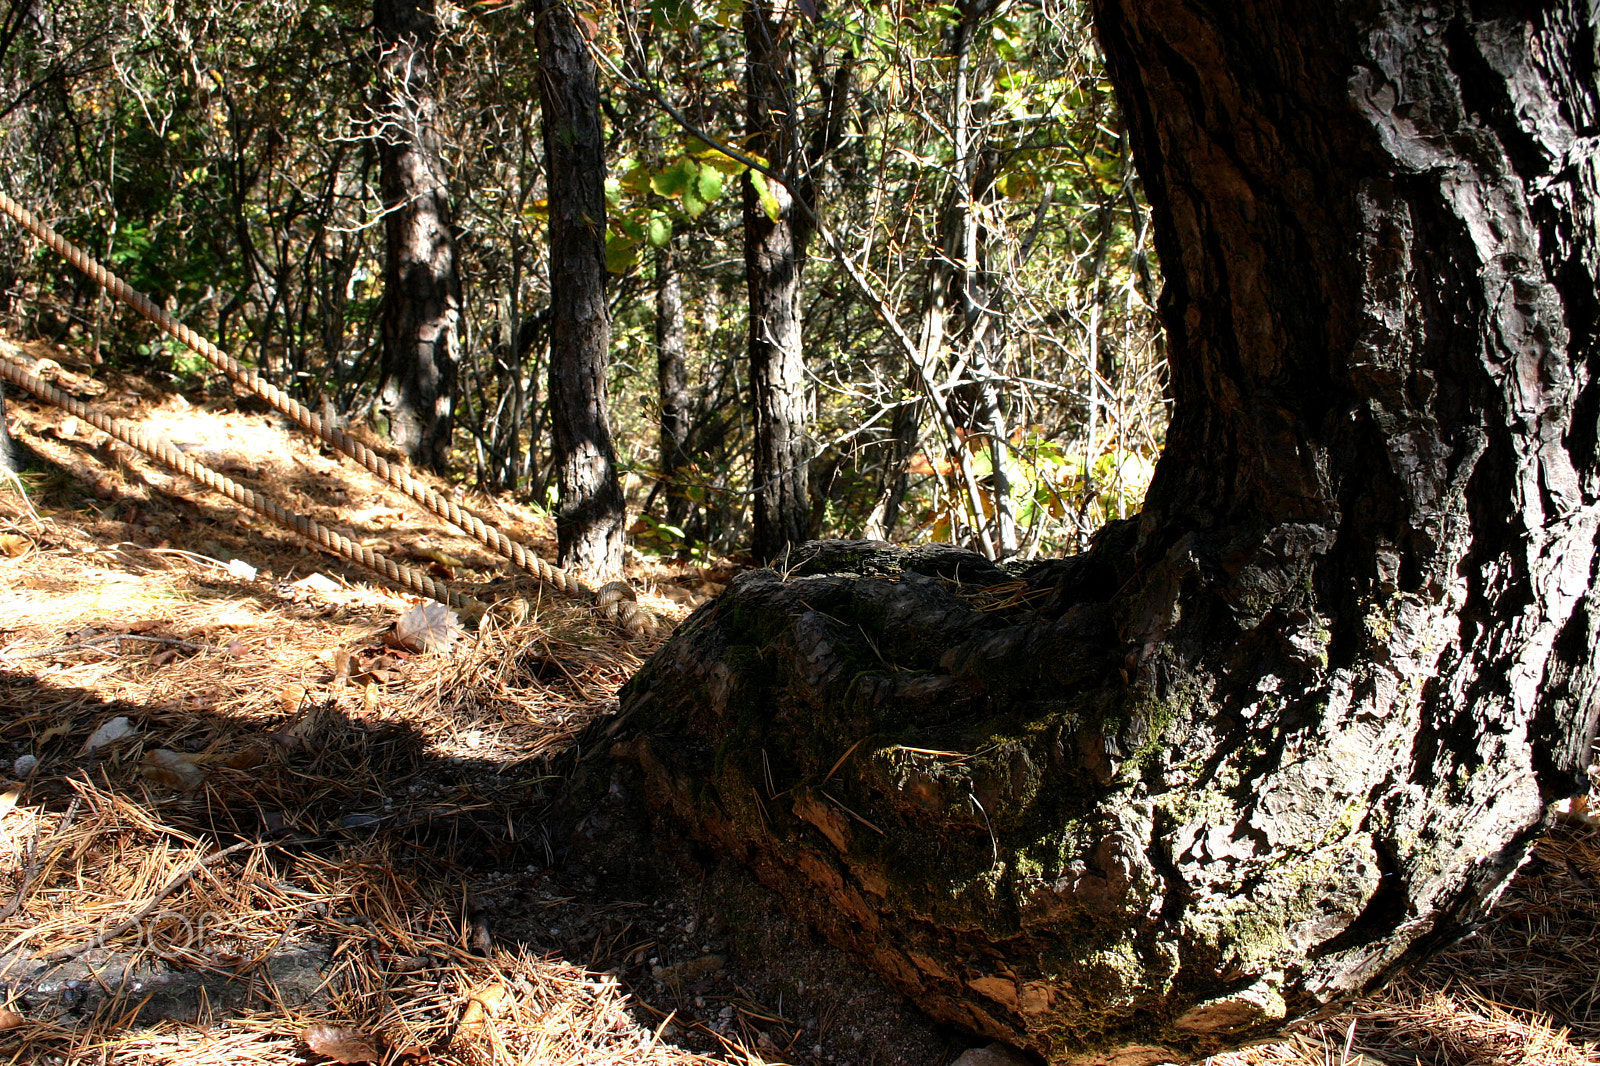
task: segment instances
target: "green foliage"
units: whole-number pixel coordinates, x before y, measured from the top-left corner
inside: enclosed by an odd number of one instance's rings
[[[810,245],[802,295],[819,533],[859,533],[902,464],[910,462],[897,536],[976,541],[1004,504],[1033,552],[1071,550],[1106,519],[1137,511],[1166,423],[1148,224],[1116,110],[1081,9],[1005,2],[971,29],[967,110],[954,97],[958,5],[840,4],[784,24],[796,47],[795,98],[784,102],[802,142],[813,146],[830,114],[839,117],[838,143],[806,162],[821,222],[907,336],[930,340],[929,375],[948,414],[974,442],[986,433],[962,395],[974,374],[974,338],[964,330],[953,272],[967,267],[949,220],[966,212],[979,233],[975,280],[996,312],[983,349],[999,400],[1007,500],[995,500],[991,450],[952,441],[880,314],[819,238]],[[357,410],[370,403],[380,362],[384,213],[375,165],[370,4],[367,0],[207,0],[176,5],[138,0],[126,5],[62,5],[47,37],[24,25],[0,72],[7,100],[34,83],[44,86],[0,124],[7,184],[138,288],[287,386]],[[740,545],[748,520],[750,439],[741,217],[743,180],[768,218],[779,221],[790,193],[698,134],[743,152],[743,0],[653,0],[641,8],[595,5],[584,10],[605,60],[654,85],[701,129],[685,131],[601,64],[609,147],[605,263],[613,278],[613,419],[623,460],[639,470],[633,504],[650,492],[659,428],[654,330],[655,252],[670,247],[681,264],[692,432],[688,460],[635,536],[653,551],[727,551]],[[539,77],[531,25],[517,4],[491,3],[441,8],[436,125],[467,286],[457,457],[479,482],[547,501],[542,315],[549,299]],[[78,344],[99,336],[109,357],[199,380],[206,372],[129,312],[103,312],[93,287],[52,256],[15,241],[0,248],[0,275],[15,276],[31,321]],[[979,491],[974,499],[954,462],[963,448]],[[914,413],[906,445],[893,432],[902,411]],[[971,152],[957,158],[957,119]]]

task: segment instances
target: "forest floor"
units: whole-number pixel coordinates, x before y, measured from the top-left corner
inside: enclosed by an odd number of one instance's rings
[[[660,639],[633,640],[582,607],[540,595],[519,622],[490,616],[446,650],[420,654],[395,645],[395,621],[416,604],[183,478],[166,473],[77,419],[8,390],[9,424],[37,461],[17,489],[0,484],[0,1062],[264,1064],[326,1061],[459,1064],[948,1064],[976,1043],[942,1028],[772,910],[761,888],[689,849],[663,849],[648,885],[615,876],[582,843],[607,827],[555,834],[545,817],[566,753]],[[1337,1017],[1212,1061],[1217,1066],[1351,1066],[1365,1062],[1469,1066],[1600,1063],[1600,831],[1579,821],[1546,837],[1485,926],[1451,952]],[[25,361],[109,413],[154,427],[233,478],[481,596],[507,586],[508,566],[228,391],[185,399],[50,346],[28,344]],[[644,604],[672,623],[721,588],[731,568],[634,557],[629,571]],[[505,499],[466,501],[514,535],[554,554],[549,520]]]

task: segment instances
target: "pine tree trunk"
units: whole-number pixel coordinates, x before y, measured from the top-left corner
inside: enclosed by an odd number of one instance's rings
[[[654,328],[657,357],[657,372],[660,413],[658,466],[666,497],[665,512],[669,523],[681,528],[689,513],[689,502],[679,478],[679,469],[690,462],[686,451],[691,402],[687,381],[686,354],[686,330],[682,293],[682,281],[675,244],[670,243],[656,252],[656,310]]]
[[[746,863],[837,943],[854,949],[933,1015],[1065,1062],[1156,1063],[1236,1045],[1351,995],[1460,932],[1494,898],[1544,824],[1549,802],[1577,791],[1600,711],[1600,454],[1600,238],[1595,15],[1578,0],[1483,19],[1465,4],[1291,6],[1281,0],[1099,0],[1095,16],[1150,200],[1165,276],[1175,416],[1144,514],[1106,528],[1085,555],[1008,571],[965,552],[822,542],[797,553],[792,570],[748,572],[692,618],[625,690],[615,736],[672,822]]]
[[[748,174],[743,180],[745,251],[749,305],[749,352],[754,429],[752,550],[763,561],[776,559],[786,548],[805,540],[809,514],[806,398],[799,293],[809,228],[793,194],[801,189],[794,97],[794,72],[787,26],[771,19],[766,4],[755,0],[745,12],[747,123],[751,150],[773,163],[788,180],[770,185],[782,208],[776,221],[769,217]]]
[[[606,374],[609,366],[610,320],[605,295],[604,237],[606,224],[604,142],[594,64],[574,17],[565,5],[539,0],[534,4],[540,65],[541,106],[548,181],[551,251],[551,292],[549,402],[553,442],[552,453],[560,494],[557,529],[561,565],[600,579],[619,575],[622,564],[624,504],[617,477],[609,417]]]
[[[442,471],[447,466],[451,438],[462,296],[447,187],[435,127],[437,107],[432,88],[432,63],[436,31],[433,0],[375,0],[374,11],[378,48],[380,186],[385,208],[386,257],[379,411],[389,418],[391,439],[416,463]]]

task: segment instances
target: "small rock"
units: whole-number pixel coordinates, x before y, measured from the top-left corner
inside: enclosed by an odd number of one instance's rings
[[[16,759],[13,765],[13,774],[19,778],[28,778],[37,768],[40,760],[33,754],[24,754]]]
[[[137,731],[128,717],[118,716],[108,721],[95,730],[86,742],[83,751],[86,755],[96,750],[137,736]]]
[[[985,1047],[969,1049],[955,1060],[952,1066],[1032,1066],[1030,1060],[1003,1044],[996,1042]]]

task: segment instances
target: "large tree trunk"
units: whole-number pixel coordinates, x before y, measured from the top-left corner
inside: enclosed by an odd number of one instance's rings
[[[547,169],[551,250],[551,300],[549,392],[553,442],[552,455],[559,487],[557,530],[561,565],[598,578],[617,576],[622,566],[624,503],[617,476],[609,419],[606,373],[609,365],[610,320],[605,295],[604,237],[606,224],[604,143],[594,62],[571,12],[564,4],[536,0],[542,117]]]
[[[800,304],[801,276],[810,227],[795,195],[807,195],[801,181],[793,64],[787,26],[771,18],[767,3],[753,0],[745,13],[747,127],[751,150],[771,162],[787,180],[769,185],[781,208],[776,221],[768,215],[748,174],[743,180],[744,235],[749,305],[749,352],[754,429],[753,482],[753,552],[763,561],[775,560],[789,545],[805,540],[808,523],[808,449],[805,434],[807,415]]]
[[[462,297],[446,182],[435,125],[437,107],[432,88],[432,63],[436,29],[433,0],[375,0],[374,9],[378,48],[380,185],[385,209],[386,258],[379,410],[389,418],[391,439],[417,463],[442,471],[447,465],[451,437]]]
[[[787,900],[938,1017],[1066,1061],[1152,1063],[1240,1043],[1345,997],[1455,934],[1492,900],[1543,825],[1548,802],[1577,790],[1600,709],[1600,591],[1597,587],[1600,238],[1595,16],[1582,0],[1525,6],[1488,18],[1466,5],[1290,5],[1283,0],[1099,0],[1095,14],[1150,198],[1163,265],[1176,413],[1144,514],[1106,528],[1085,555],[1007,572],[967,552],[821,543],[789,571],[752,571],[694,616],[625,691],[615,737],[678,824],[750,865]]]

